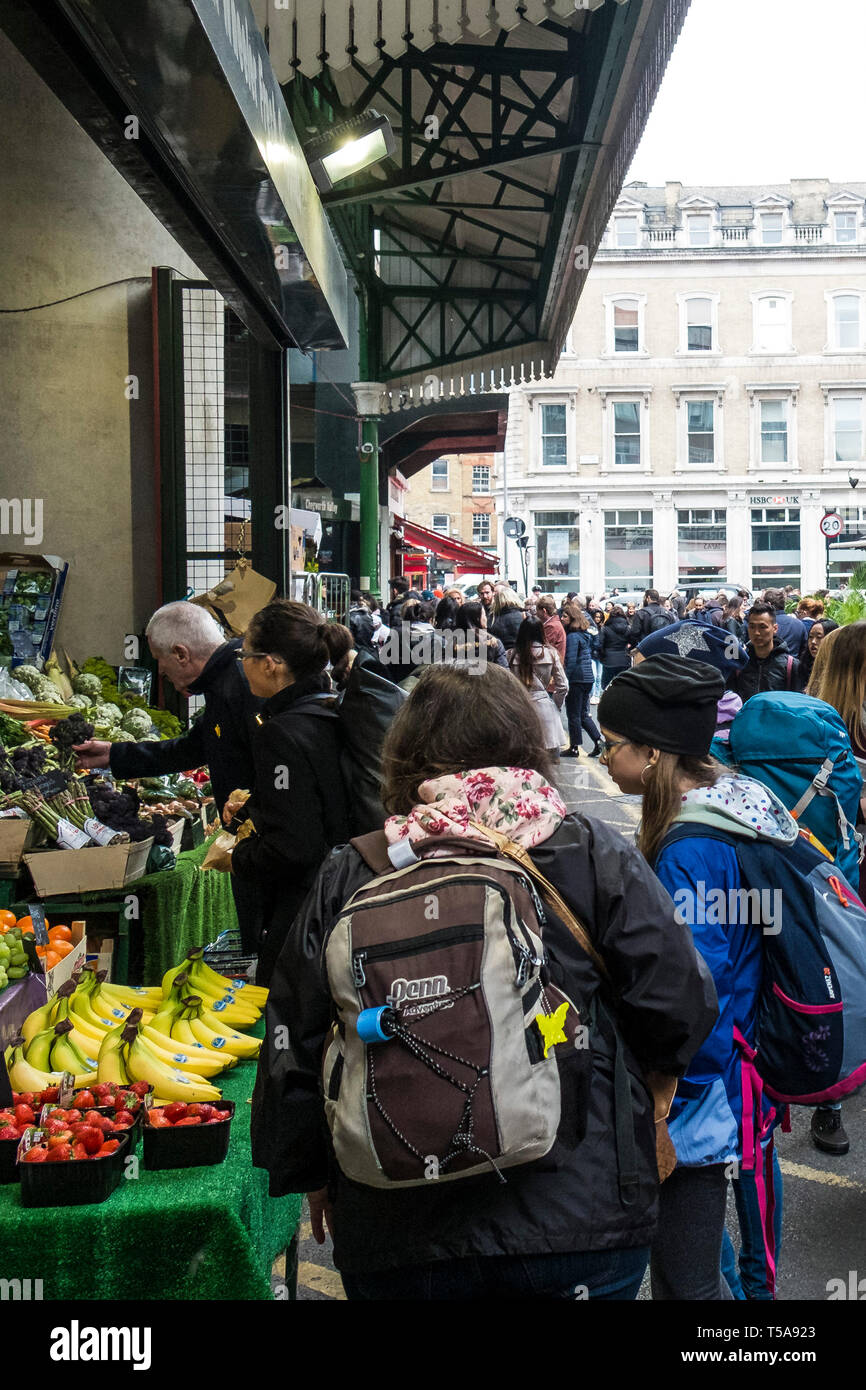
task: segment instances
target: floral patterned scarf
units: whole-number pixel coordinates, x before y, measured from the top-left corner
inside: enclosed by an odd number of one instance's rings
[[[455,837],[473,837],[470,820],[476,820],[506,835],[528,849],[548,839],[567,815],[567,808],[557,790],[535,771],[512,767],[488,767],[430,779],[419,786],[420,803],[406,816],[393,816],[387,819],[384,827],[388,842],[395,843],[407,838],[416,841],[432,836]]]

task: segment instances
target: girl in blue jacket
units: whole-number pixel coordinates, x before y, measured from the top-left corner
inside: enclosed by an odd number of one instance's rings
[[[601,752],[600,733],[590,713],[592,691],[595,677],[592,658],[594,641],[587,616],[578,604],[567,603],[563,606],[561,619],[566,632],[566,652],[564,666],[569,685],[565,704],[570,745],[563,755],[576,757],[580,754],[583,730],[587,732],[594,745],[589,757],[599,757]]]
[[[728,1177],[733,1178],[744,1248],[740,1269],[746,1297],[772,1298],[774,1256],[764,1254],[763,1219],[750,1158],[768,1138],[772,1113],[768,1106],[747,1135],[743,1131],[743,1075],[741,1043],[754,1046],[757,1005],[762,973],[762,933],[748,897],[739,894],[741,880],[734,847],[687,830],[715,825],[729,835],[792,844],[798,828],[783,804],[762,783],[732,774],[708,755],[724,681],[714,666],[663,653],[616,677],[598,705],[604,743],[602,756],[610,775],[624,793],[644,796],[638,844],[674,900],[712,974],[719,1001],[719,1020],[680,1082],[670,1115],[670,1131],[679,1165],[662,1188],[659,1225],[650,1263],[654,1299],[709,1300],[733,1296],[720,1272]],[[776,1164],[775,1218],[778,1237],[781,1220],[781,1178]]]

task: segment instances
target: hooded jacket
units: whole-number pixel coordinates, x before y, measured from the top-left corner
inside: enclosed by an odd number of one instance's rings
[[[751,642],[746,644],[746,650],[749,656],[748,664],[741,670],[732,674],[728,681],[729,688],[739,694],[744,703],[754,694],[767,691],[800,689],[799,661],[790,654],[784,642],[776,635],[770,654],[764,658],[758,657]]]
[[[593,646],[593,636],[588,632],[573,628],[568,631],[564,667],[566,676],[570,684],[578,685],[583,684],[592,686],[594,679],[594,672],[592,664]]]
[[[630,1074],[637,1153],[638,1190],[629,1206],[620,1197],[614,1123],[612,1042],[608,1034],[592,1032],[592,1072],[585,1137],[572,1149],[559,1141],[544,1160],[508,1171],[504,1185],[494,1176],[386,1192],[343,1179],[330,1148],[321,1094],[321,1056],[335,1016],[323,964],[325,944],[345,902],[374,875],[353,846],[342,846],[327,859],[279,957],[267,1006],[267,1032],[254,1093],[251,1131],[254,1164],[269,1170],[271,1195],[331,1187],[335,1215],[334,1260],[338,1269],[351,1272],[383,1270],[431,1261],[466,1257],[632,1248],[650,1244],[656,1221],[658,1187],[652,1102],[640,1075],[649,1069],[680,1076],[716,1017],[715,997],[707,971],[694,949],[688,929],[676,922],[672,902],[633,845],[602,823],[573,813],[562,820],[553,834],[529,850],[535,863],[573,907],[604,959],[617,991],[616,1016]],[[550,912],[544,937],[553,979],[588,1008],[602,986],[596,967],[559,920]]]
[[[740,897],[741,880],[735,849],[719,841],[696,836],[680,838],[661,850],[654,869],[692,932],[695,945],[712,973],[719,1004],[719,1020],[696,1054],[679,1084],[671,1112],[670,1130],[681,1165],[700,1166],[741,1158],[742,1083],[739,1051],[733,1041],[733,1028],[738,1027],[748,1042],[754,1044],[757,1001],[762,975],[762,934],[750,904],[745,912]],[[733,775],[721,777],[713,786],[686,792],[675,825],[714,825],[735,836],[788,846],[797,839],[797,824],[775,794],[755,780]]]
[[[488,618],[488,627],[490,632],[501,641],[506,651],[514,647],[520,627],[524,619],[523,609],[513,608],[505,610],[491,622]]]

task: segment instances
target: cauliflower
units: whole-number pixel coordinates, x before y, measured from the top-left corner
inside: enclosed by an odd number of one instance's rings
[[[33,692],[38,685],[44,678],[34,665],[27,664],[22,664],[14,668],[14,678],[24,684]]]
[[[102,695],[102,687],[99,678],[94,674],[81,673],[75,677],[72,683],[74,692],[79,695],[86,695],[92,700],[98,700]]]
[[[120,724],[122,717],[122,711],[118,706],[112,703],[97,704],[93,712],[95,717],[102,725],[116,726]]]
[[[121,729],[137,739],[144,739],[151,731],[151,718],[145,711],[138,709],[132,709],[123,716],[120,722]]]
[[[90,697],[84,694],[75,694],[66,701],[67,707],[82,710],[90,709],[93,703]]]
[[[106,736],[109,742],[113,743],[126,742],[135,742],[136,739],[134,735],[122,729],[118,726],[113,726],[108,731]]]

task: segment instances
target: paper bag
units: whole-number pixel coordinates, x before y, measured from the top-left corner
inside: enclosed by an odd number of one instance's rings
[[[191,598],[191,602],[206,609],[232,637],[242,637],[254,615],[272,601],[276,595],[277,584],[252,569],[243,559],[236,566],[219,585],[205,593]]]

